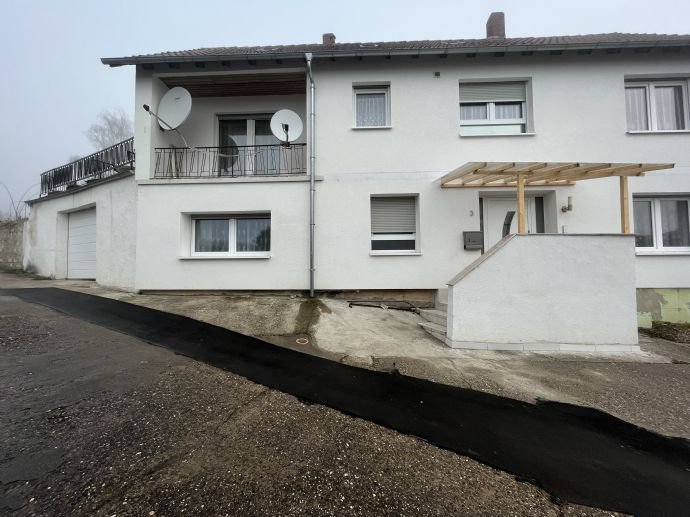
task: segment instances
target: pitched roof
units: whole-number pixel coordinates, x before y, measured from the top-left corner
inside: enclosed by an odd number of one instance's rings
[[[607,33],[583,35],[536,37],[406,41],[321,44],[309,44],[203,48],[179,51],[172,51],[150,54],[101,59],[102,63],[114,66],[161,62],[204,61],[247,58],[275,58],[298,57],[307,52],[313,53],[315,58],[352,55],[381,55],[429,53],[514,52],[530,50],[543,51],[563,49],[582,49],[671,46],[690,46],[690,35],[621,33]]]

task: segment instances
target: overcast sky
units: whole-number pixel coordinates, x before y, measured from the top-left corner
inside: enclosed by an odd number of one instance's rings
[[[70,155],[94,152],[84,134],[101,110],[122,108],[132,116],[134,111],[134,67],[109,68],[101,64],[98,58],[213,46],[304,43],[320,41],[323,32],[334,32],[339,42],[424,39],[483,38],[486,18],[491,11],[505,11],[507,37],[616,32],[690,33],[690,0],[458,0],[372,1],[349,0],[345,2],[287,0],[254,2],[224,1],[142,1],[2,0],[2,27],[0,43],[4,59],[0,95],[0,143],[0,179],[17,197],[39,181],[39,173],[66,162]],[[0,210],[7,210],[8,200],[0,185]]]

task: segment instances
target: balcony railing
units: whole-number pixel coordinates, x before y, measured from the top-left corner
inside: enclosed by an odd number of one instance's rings
[[[85,185],[91,180],[100,179],[121,173],[123,169],[133,169],[135,157],[132,137],[121,142],[92,154],[69,163],[55,168],[41,174],[41,196],[57,191],[64,191],[76,186]]]
[[[264,145],[225,147],[155,148],[155,161],[154,178],[202,178],[256,176],[271,176],[305,174],[307,172],[305,156],[306,144],[292,144],[288,145]]]

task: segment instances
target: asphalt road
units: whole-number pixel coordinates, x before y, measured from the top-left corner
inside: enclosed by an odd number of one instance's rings
[[[0,507],[17,514],[64,515],[177,515],[184,514],[249,515],[438,515],[518,514],[547,515],[595,513],[599,512],[571,505],[555,505],[544,491],[477,462],[413,438],[311,402],[322,394],[301,393],[301,400],[238,376],[171,353],[126,335],[158,327],[159,344],[170,345],[172,337],[189,344],[191,335],[197,336],[190,354],[212,363],[217,357],[217,339],[226,338],[228,350],[233,348],[234,333],[181,318],[140,308],[128,327],[116,332],[11,297],[0,297],[0,388],[0,418],[9,424],[0,429],[3,451],[0,461]],[[626,445],[665,483],[670,511],[684,503],[683,495],[674,492],[674,482],[687,480],[676,467],[687,459],[687,442],[671,441],[604,418],[589,427],[607,427],[610,439],[627,440]],[[87,318],[93,320],[105,308],[124,322],[132,306],[72,293],[70,300],[88,311]],[[261,368],[291,367],[291,352],[278,350],[281,359],[264,357]],[[224,365],[239,369],[251,366],[249,354]],[[267,354],[260,341],[234,342],[235,346],[254,345],[253,353]],[[389,375],[359,370],[344,370],[355,382],[360,372],[390,379]],[[492,403],[520,409],[528,405],[495,399]],[[323,380],[305,370],[299,384],[304,387],[312,379]],[[591,479],[593,495],[610,490]],[[431,383],[409,380],[415,388],[430,388]],[[531,456],[540,463],[539,449],[531,442]],[[344,398],[359,398],[356,384]],[[602,471],[610,472],[605,458],[598,458]],[[314,367],[316,358],[304,358],[304,365]],[[387,394],[392,405],[398,404],[394,393]],[[653,482],[647,498],[657,496]],[[279,379],[288,392],[289,379]],[[394,382],[409,382],[400,376]]]

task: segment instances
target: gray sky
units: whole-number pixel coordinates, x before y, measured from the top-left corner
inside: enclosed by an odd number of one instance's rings
[[[152,1],[2,0],[3,26],[0,36],[0,47],[4,52],[4,77],[0,84],[0,143],[0,179],[17,197],[39,181],[39,173],[66,162],[70,155],[94,152],[84,134],[101,110],[122,108],[132,116],[134,111],[134,67],[109,68],[101,64],[98,58],[201,47],[318,42],[323,32],[334,32],[339,42],[426,39],[483,38],[486,18],[491,11],[503,10],[506,14],[506,29],[508,37],[616,32],[690,33],[690,3],[686,0],[519,0],[401,0],[332,2],[291,0],[252,2],[227,1]],[[0,210],[5,211],[10,203],[0,186]]]

